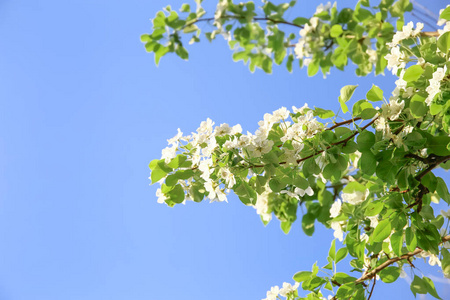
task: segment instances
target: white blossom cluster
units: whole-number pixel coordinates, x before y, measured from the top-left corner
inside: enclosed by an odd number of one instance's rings
[[[407,25],[403,26],[402,31],[396,32],[391,43],[387,43],[387,47],[391,48],[391,52],[384,57],[387,61],[387,66],[388,70],[392,70],[392,74],[396,74],[399,68],[405,68],[406,64],[408,61],[407,57],[403,51],[401,51],[399,45],[401,41],[406,39],[413,38],[417,37],[420,33],[424,26],[424,24],[419,22],[416,25],[416,29],[413,30],[413,22],[409,22]]]
[[[168,147],[162,150],[161,158],[168,164],[179,154],[185,155],[192,164],[189,168],[201,172],[200,176],[204,181],[204,188],[210,201],[227,201],[227,194],[236,184],[236,179],[231,166],[216,163],[222,158],[231,155],[242,158],[240,166],[246,166],[248,160],[258,160],[273,149],[274,143],[269,137],[270,131],[274,128],[281,129],[284,135],[280,138],[282,143],[288,143],[292,148],[279,147],[284,153],[280,158],[285,159],[286,164],[298,165],[297,161],[300,157],[299,152],[303,149],[304,141],[313,137],[318,133],[324,130],[324,125],[315,118],[312,110],[306,104],[300,108],[293,106],[292,112],[296,117],[290,121],[291,111],[284,107],[277,110],[270,114],[265,114],[263,119],[258,123],[259,127],[254,134],[248,132],[243,135],[241,125],[236,125],[232,127],[227,124],[223,124],[214,127],[214,122],[209,118],[201,123],[198,129],[190,135],[185,137],[179,128],[177,135],[168,140]],[[269,198],[272,191],[267,184],[261,193],[257,194],[257,198],[254,207],[265,222],[270,221],[272,216],[269,207]],[[293,187],[280,192],[298,200],[306,195],[311,196],[315,193],[311,187],[303,188]],[[193,179],[184,180],[178,180],[186,195],[185,200],[191,200],[190,187]],[[164,203],[167,198],[159,188],[157,191],[158,203]],[[323,164],[321,156],[316,159],[319,165]],[[222,145],[218,144],[218,139],[222,139]],[[166,178],[162,178],[159,182],[163,183]],[[242,179],[248,181],[248,177]]]
[[[311,33],[318,31],[319,24],[319,18],[314,16],[309,20],[309,24],[305,24],[303,28],[299,32],[300,37],[295,47],[294,51],[298,59],[303,59],[303,65],[306,66],[311,62],[312,53],[313,51],[310,46],[310,44],[313,40],[316,42],[320,43],[320,39],[322,39],[321,35],[316,36],[312,36]],[[319,14],[332,8],[330,1],[326,4],[320,4],[316,9],[315,15]],[[333,5],[334,8],[336,6],[336,2]]]
[[[277,286],[271,287],[271,289],[267,292],[266,296],[267,297],[261,300],[275,300],[280,299],[279,296],[286,297],[284,298],[289,299],[298,288],[299,287],[299,283],[297,282],[293,285],[289,284],[291,283],[284,282],[281,289]]]
[[[433,78],[429,80],[429,86],[425,89],[428,94],[427,98],[426,98],[425,102],[429,107],[436,95],[440,93],[441,89],[441,82],[444,78],[447,70],[446,64],[443,68],[437,68],[437,70],[433,73],[432,77]]]

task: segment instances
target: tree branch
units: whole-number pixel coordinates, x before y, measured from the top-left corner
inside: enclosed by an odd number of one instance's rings
[[[398,261],[404,260],[408,260],[411,258],[424,251],[423,249],[419,248],[418,248],[414,250],[414,251],[406,253],[399,257],[396,257],[389,259],[385,262],[380,265],[369,272],[366,273],[361,277],[354,282],[358,284],[359,284],[363,282],[376,276],[377,273],[394,263]],[[446,236],[442,238],[442,243],[449,241],[450,241],[450,235]]]
[[[304,26],[302,25],[298,25],[287,21],[281,20],[276,20],[269,17],[253,17],[252,19],[255,21],[267,21],[271,22],[275,24],[283,24],[296,27],[299,28],[304,28]],[[185,26],[189,26],[200,22],[207,22],[216,20],[213,16],[209,18],[197,19],[190,22],[185,24]],[[217,18],[219,19],[244,19],[247,17],[241,16],[235,16],[228,15]]]

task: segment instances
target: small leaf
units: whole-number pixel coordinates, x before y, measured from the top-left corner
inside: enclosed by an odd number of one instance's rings
[[[293,277],[293,279],[297,282],[302,282],[311,278],[312,272],[310,271],[299,271],[301,272],[297,272]]]
[[[398,267],[391,266],[381,270],[379,274],[382,281],[386,283],[390,283],[395,282],[398,278],[400,274],[400,268]]]
[[[366,96],[367,100],[372,101],[374,102],[383,100],[383,92],[378,86],[374,85],[373,85],[371,89],[367,92]]]
[[[383,242],[391,233],[391,221],[388,219],[386,219],[379,222],[379,223],[372,234],[370,238],[371,242]]]
[[[450,20],[450,7],[448,7],[444,9],[440,15],[439,18],[440,19]]]
[[[403,78],[404,81],[410,82],[415,81],[420,78],[424,71],[422,67],[419,65],[415,65],[410,67],[405,71]]]

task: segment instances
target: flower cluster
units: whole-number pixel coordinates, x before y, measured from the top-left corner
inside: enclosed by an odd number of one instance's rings
[[[271,287],[271,289],[267,292],[266,296],[267,297],[261,300],[275,300],[280,299],[279,296],[285,297],[287,300],[291,299],[296,296],[296,292],[299,286],[299,283],[297,282],[293,285],[289,284],[291,283],[284,282],[281,289],[277,286]]]
[[[313,42],[314,43],[323,46],[323,37],[319,34],[320,28],[320,20],[317,16],[313,16],[309,21],[309,24],[305,24],[303,28],[299,32],[300,37],[295,47],[294,51],[297,58],[303,60],[303,65],[306,66],[311,62],[311,58],[313,54],[314,50],[311,46]],[[336,6],[335,2],[332,7],[330,1],[326,4],[320,4],[316,9],[315,15],[317,15],[325,11],[327,11]]]

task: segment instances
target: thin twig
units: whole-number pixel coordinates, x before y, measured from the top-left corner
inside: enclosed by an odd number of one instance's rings
[[[374,290],[374,289],[376,282],[376,278],[375,276],[374,280],[370,293],[367,300],[370,300],[373,292]]]

